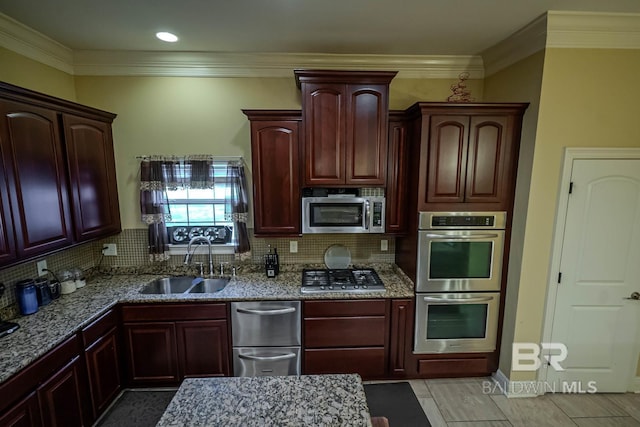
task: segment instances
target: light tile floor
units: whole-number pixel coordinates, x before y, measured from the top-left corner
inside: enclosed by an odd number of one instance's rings
[[[552,394],[531,398],[508,398],[487,384],[493,384],[492,378],[461,378],[455,379],[413,380],[409,381],[420,403],[433,427],[512,427],[525,426],[540,427],[549,426],[558,427],[569,426],[592,427],[623,427],[640,426],[640,394]]]

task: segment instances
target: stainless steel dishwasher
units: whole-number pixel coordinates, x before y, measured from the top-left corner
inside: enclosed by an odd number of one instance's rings
[[[254,302],[235,302],[231,304],[232,339],[233,343],[233,368],[235,376],[263,376],[286,375],[300,375],[301,369],[301,301],[256,301]]]

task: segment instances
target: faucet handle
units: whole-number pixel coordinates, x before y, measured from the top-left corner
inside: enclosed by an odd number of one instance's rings
[[[199,274],[200,276],[204,276],[204,263],[202,262],[195,262],[197,263],[193,263],[198,267]]]
[[[225,266],[230,266],[231,264],[231,262],[220,262],[219,264],[220,272],[219,276],[224,276],[224,270]],[[234,268],[235,270],[235,267]]]

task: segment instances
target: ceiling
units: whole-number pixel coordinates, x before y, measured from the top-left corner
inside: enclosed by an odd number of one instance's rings
[[[110,0],[106,1],[76,0],[0,0],[0,12],[74,50],[162,51],[243,52],[366,54],[401,55],[476,55],[512,34],[549,10],[634,13],[640,13],[640,0],[348,0]],[[169,44],[158,41],[153,35],[158,31],[172,31],[180,37],[179,43]]]

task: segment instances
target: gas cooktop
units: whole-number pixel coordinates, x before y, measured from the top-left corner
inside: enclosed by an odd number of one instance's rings
[[[330,292],[349,293],[384,292],[385,288],[383,283],[377,274],[374,269],[304,269],[302,275],[302,282],[301,293],[325,293]]]

